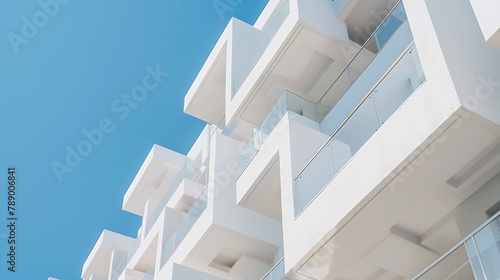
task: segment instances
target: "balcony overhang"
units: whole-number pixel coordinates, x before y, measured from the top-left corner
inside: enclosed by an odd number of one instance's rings
[[[231,30],[230,25],[228,25],[216,44],[191,86],[184,99],[184,112],[212,124],[218,125],[224,117],[226,77],[227,45],[228,38]]]
[[[172,278],[170,279],[194,279],[215,280],[224,280],[224,278],[223,278],[200,271],[180,264],[174,263],[173,265],[172,274]]]
[[[145,205],[147,200],[152,197],[161,198],[168,189],[175,178],[186,162],[187,158],[185,156],[155,144],[152,148],[124,196],[122,209],[140,216],[144,216]],[[160,201],[151,201],[153,207]]]
[[[279,248],[277,245],[268,243],[251,237],[233,230],[215,225],[211,225],[200,242],[195,247],[191,252],[185,262],[189,266],[212,274],[224,277],[228,277],[228,275],[237,275],[237,270],[246,267],[252,267],[254,273],[258,275],[262,275],[270,268],[273,263],[275,254]]]
[[[464,118],[458,110],[437,129],[440,133],[433,134],[392,172],[382,171],[375,165],[382,159],[374,159],[375,143],[388,142],[375,135],[328,185],[316,199],[297,219],[302,226],[319,230],[324,226],[326,220],[313,218],[320,213],[332,213],[331,220],[339,220],[326,236],[316,237],[322,240],[303,258],[304,262],[297,266],[295,271],[314,279],[373,279],[377,277],[410,278],[459,241],[485,220],[475,220],[470,217],[486,217],[483,212],[500,199],[498,188],[484,185],[500,171],[500,131],[498,127],[474,113],[466,111]],[[384,173],[385,177],[377,186],[366,188],[366,180],[357,178],[361,169],[365,178]],[[386,127],[382,127],[379,135],[388,134],[389,121]]]
[[[125,252],[129,250],[136,239],[116,233],[106,230],[104,230],[97,241],[84,264],[81,275],[82,279],[89,279],[93,274],[107,277],[109,273],[111,256],[114,250]]]
[[[236,120],[246,123],[254,127],[258,127],[281,94],[287,89],[316,103],[328,89],[332,82],[332,77],[339,76],[351,58],[347,54],[358,51],[360,47],[349,40],[346,25],[337,18],[331,4],[326,1],[313,1],[289,0],[290,13],[276,33],[240,86],[231,100],[229,93],[226,97],[227,108],[226,121],[230,122]]]
[[[277,153],[270,154],[271,158],[263,161],[258,159],[254,159],[247,168],[248,170],[243,177],[255,177],[249,179],[254,182],[243,186],[243,182],[248,182],[248,178],[241,178],[237,184],[237,203],[241,206],[275,219],[281,221],[280,170],[278,151],[274,151]],[[250,172],[256,169],[260,169],[260,172],[256,173]],[[260,157],[267,153],[263,152],[255,156]],[[254,174],[257,176],[250,176]]]

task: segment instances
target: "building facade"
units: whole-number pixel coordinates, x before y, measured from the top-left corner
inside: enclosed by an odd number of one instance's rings
[[[500,2],[491,0],[270,0],[253,26],[232,18],[185,96],[184,111],[208,123],[187,155],[154,145],[123,198],[123,209],[143,217],[136,239],[104,230],[83,267],[82,278],[87,280],[196,279],[364,279],[368,280],[429,279],[500,279],[500,86]]]

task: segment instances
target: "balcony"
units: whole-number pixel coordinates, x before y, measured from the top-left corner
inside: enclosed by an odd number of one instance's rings
[[[280,178],[281,174],[280,167],[279,149],[284,147],[280,144],[281,134],[288,130],[289,125],[303,125],[315,127],[317,129],[313,133],[320,129],[318,123],[322,116],[321,108],[314,103],[292,92],[287,90],[282,95],[262,124],[255,132],[252,138],[241,151],[239,157],[241,172],[237,180],[237,191],[236,200],[239,205],[279,221],[281,220],[282,213],[281,208],[281,187]]]
[[[416,48],[412,45],[398,60],[386,74],[347,116],[335,130],[326,143],[306,165],[295,178],[294,195],[295,215],[298,216],[347,163],[354,155],[368,140],[411,95],[425,79],[422,72]],[[345,99],[351,96],[344,96]]]
[[[258,152],[282,118],[288,111],[290,111],[319,123],[322,119],[323,109],[315,103],[288,90],[286,90],[278,100],[267,116],[243,149],[240,155],[240,166],[243,170]]]
[[[161,258],[160,267],[163,267],[170,258],[191,229],[201,215],[203,213],[207,206],[208,193],[205,187],[204,191],[199,194],[195,201],[187,212],[187,214],[174,232],[173,235],[166,239],[168,240],[161,250]]]
[[[178,153],[157,145],[153,145],[136,176],[124,196],[122,209],[140,216],[145,216],[145,203],[149,200],[149,206],[154,207],[153,203],[158,203],[158,201],[151,200],[150,198],[162,197],[173,182],[182,168],[186,163],[186,157]]]
[[[401,0],[380,23],[370,36],[364,42],[361,48],[353,54],[353,57],[339,75],[333,77],[333,82],[329,87],[322,95],[318,103],[325,107],[330,109],[335,106],[340,107],[344,107],[344,113],[355,105],[360,99],[381,77],[398,57],[402,51],[394,49],[394,46],[388,46],[388,50],[382,52],[393,36],[396,36],[393,41],[400,41],[399,44],[406,48],[413,39],[408,27],[406,27],[407,19],[405,10]],[[343,116],[335,115],[335,118],[345,119],[346,115]],[[343,97],[349,90],[350,92],[348,97]],[[362,82],[355,84],[359,77]],[[393,55],[386,55],[391,51]],[[345,99],[349,100],[347,104]],[[374,61],[378,63],[371,63]]]
[[[291,111],[320,124],[320,130],[324,133],[332,134],[329,140],[310,162],[311,168],[305,167],[296,178],[295,197],[295,210],[296,216],[311,201],[371,136],[399,107],[425,79],[420,64],[417,51],[411,44],[412,37],[406,21],[406,15],[401,1],[391,11],[366,41],[364,45],[354,56],[317,103],[311,101],[287,90],[278,100],[260,126],[255,132],[241,153],[240,162],[243,172],[261,148],[286,112]],[[332,172],[321,172],[321,174],[311,174],[318,169],[316,165],[330,168]],[[239,194],[239,203],[249,197]],[[254,192],[256,188],[246,188],[248,192]],[[261,172],[271,172],[268,168]],[[246,205],[250,208],[255,210],[252,205]]]
[[[350,51],[360,49],[357,45],[349,41],[345,24],[337,18],[329,2],[321,0],[275,0],[270,1],[253,26],[234,19],[229,23],[185,97],[185,112],[212,123],[225,122],[222,126],[229,125],[236,120],[238,127],[230,136],[237,140],[251,138],[254,129],[260,125],[283,91],[287,88],[294,92],[315,102],[331,83],[331,76],[340,72],[348,61],[343,52],[346,48]]]
[[[177,175],[168,189],[162,200],[159,203],[145,224],[144,236],[139,236],[113,271],[111,279],[116,280],[121,276],[126,267],[130,266],[135,267],[137,260],[142,258],[135,256],[141,246],[143,238],[146,238],[151,229],[165,209],[167,207],[183,212],[189,211],[188,210],[193,204],[193,200],[197,199],[200,192],[196,195],[195,194],[198,190],[203,189],[199,186],[204,186],[206,179],[204,168],[196,168],[190,165],[186,164]],[[169,224],[170,227],[176,225]],[[130,265],[133,261],[135,265]],[[175,218],[170,221],[174,222]]]
[[[254,279],[252,275],[257,274],[261,275],[268,270],[278,246],[282,241],[281,224],[263,216],[238,206],[234,203],[235,191],[234,185],[238,166],[238,149],[241,143],[223,134],[217,131],[210,139],[210,156],[206,158],[209,169],[206,173],[212,176],[203,187],[189,192],[191,199],[181,203],[174,202],[180,197],[179,192],[186,193],[185,188],[179,187],[167,204],[167,208],[176,207],[185,211],[184,216],[174,223],[166,218],[162,235],[158,239],[158,277],[170,279],[173,275],[184,274],[179,269],[176,273],[176,263],[191,268],[188,273],[213,275],[215,279],[239,279],[244,276]],[[240,222],[245,219],[245,223]],[[267,230],[257,230],[263,228]]]
[[[110,231],[104,230],[95,245],[88,257],[82,269],[82,279],[98,279],[101,277],[107,278],[112,268],[110,264],[110,260],[114,252],[126,252],[132,250],[137,247],[136,241],[132,238],[116,233]]]
[[[458,244],[456,245],[413,279],[418,280],[451,279],[477,279],[483,280],[500,278],[500,243],[500,212],[493,217]]]
[[[361,97],[352,94],[344,97],[346,93],[366,69],[391,38],[406,20],[406,15],[401,2],[393,8],[393,9],[381,23],[367,40],[362,48],[358,51],[340,74],[334,80],[330,87],[322,95],[319,102],[314,102],[303,97],[288,90],[285,91],[278,100],[250,139],[240,155],[240,166],[244,169],[263,145],[269,135],[287,111],[292,111],[307,118],[320,123],[324,119],[328,112],[330,112],[330,118],[341,119],[345,119],[347,116],[346,108],[353,107],[353,103]],[[411,86],[415,88],[422,82],[423,77],[421,73],[418,78],[412,76],[409,80],[412,84]],[[330,111],[337,103],[341,108],[335,108],[332,113]],[[373,81],[363,80],[363,84],[369,84]],[[353,91],[363,92],[355,87]],[[376,69],[383,74],[384,69]]]
[[[158,205],[149,218],[146,223],[145,234],[146,236],[148,234],[152,227],[156,222],[158,218],[165,208],[170,204],[171,208],[186,212],[191,206],[195,197],[195,193],[199,190],[201,190],[206,183],[206,178],[205,167],[197,168],[190,165],[186,164],[178,174]]]

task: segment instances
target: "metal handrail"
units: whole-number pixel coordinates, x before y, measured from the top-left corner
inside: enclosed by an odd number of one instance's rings
[[[473,238],[475,234],[476,234],[490,224],[495,220],[500,217],[500,211],[499,211],[489,219],[482,224],[472,232],[445,253],[440,257],[424,269],[414,277],[413,276],[412,280],[415,280],[422,276],[430,270],[440,262],[447,257],[457,249],[461,246],[465,244],[469,239]]]
[[[363,44],[359,50],[350,61],[344,69],[330,86],[321,97],[317,103],[317,104],[321,103],[321,102],[328,92],[337,82],[340,78],[349,68],[361,52],[362,50],[367,49],[366,47],[367,45],[374,36],[376,36],[377,31],[379,30],[389,17],[390,16],[391,16],[393,11],[402,3],[402,0],[399,0],[384,18],[377,27],[367,39]]]
[[[305,101],[309,102],[315,106],[319,105],[318,104],[305,97],[298,94],[288,89],[285,89],[284,93],[279,97],[277,101],[273,106],[269,113],[268,114],[264,119],[264,120],[261,124],[252,135],[253,136],[249,139],[251,140],[255,137],[257,133],[261,130],[262,126],[265,122],[269,116],[274,110],[276,106],[280,101],[280,100],[283,96],[284,95],[288,94],[292,94],[304,100]],[[248,160],[248,164],[247,164],[241,169],[237,178],[238,180],[240,177],[244,172],[256,156],[260,148],[258,148],[256,153],[251,156]],[[283,116],[289,111],[288,108],[284,115],[280,117],[280,122]],[[249,143],[249,142],[244,146],[246,147]],[[286,100],[286,95],[285,98]]]
[[[368,92],[357,105],[343,121],[334,131],[320,148],[306,164],[299,172],[294,178],[295,181],[307,168],[318,155],[328,144],[344,126],[350,119],[353,115],[361,106],[391,71],[399,62],[409,49],[410,49],[415,45],[412,42],[402,53],[391,66],[381,78]]]
[[[275,268],[281,264],[284,260],[284,255],[278,262],[274,264],[272,268],[262,277],[261,278],[260,280],[263,280],[272,273]]]

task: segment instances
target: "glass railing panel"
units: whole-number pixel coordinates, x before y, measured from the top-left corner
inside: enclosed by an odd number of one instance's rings
[[[341,143],[348,146],[351,154],[352,155],[357,152],[376,131],[379,127],[379,123],[377,115],[377,109],[374,102],[373,94],[370,94],[361,104],[351,116],[347,122],[338,130],[334,138]]]
[[[402,4],[397,5],[391,13],[384,21],[376,31],[374,36],[377,40],[377,45],[380,50],[395,32],[398,28],[406,19],[406,15]]]
[[[304,170],[295,182],[296,206],[296,214],[303,210],[314,198],[341,169],[350,159],[355,152],[375,133],[379,126],[377,119],[376,109],[371,94],[359,107],[351,117],[347,123],[338,130],[336,134],[320,151],[311,162],[308,168]]]
[[[257,153],[260,149],[263,144],[266,140],[268,136],[279,122],[283,116],[286,112],[286,97],[284,93],[278,100],[264,120],[261,125],[254,133],[252,137],[244,148],[240,154],[240,165],[243,169],[251,160]]]
[[[452,279],[475,279],[468,257],[466,249],[463,244],[451,252],[448,256],[437,263],[431,268],[419,277],[416,279],[421,280]]]
[[[377,84],[375,88],[358,103],[334,132],[328,141],[296,177],[294,188],[294,197],[296,216],[318,195],[350,159],[406,100],[413,93],[416,88],[414,80],[423,81],[421,69],[416,63],[420,64],[415,46],[411,46],[398,60],[390,70]],[[325,169],[329,172],[318,172]]]
[[[186,164],[181,170],[178,174],[158,205],[146,223],[146,227],[145,234],[147,235],[154,224],[171,198],[182,182],[182,181],[186,179],[198,182],[205,185],[206,175],[203,168],[197,168],[190,165]]]
[[[321,190],[321,188],[329,182],[331,178],[331,174],[335,174],[333,152],[332,146],[337,144],[331,141],[326,144],[326,145],[316,156],[315,160],[311,162],[310,167],[301,174],[297,179],[294,188],[294,199],[295,213],[299,213],[306,206],[307,202],[312,200]]]
[[[287,90],[285,94],[286,107],[282,109],[282,115],[289,111],[293,112],[304,117],[317,122],[321,121],[321,111],[316,104],[308,100],[303,97],[293,93]]]
[[[268,136],[276,126],[287,111],[287,101],[288,97],[286,92],[285,94],[282,94],[262,123],[258,130],[262,135],[259,140],[258,148],[260,148],[260,145],[266,140]]]
[[[477,249],[479,253],[479,259],[482,263],[483,268],[486,275],[486,279],[500,279],[500,218],[497,218],[473,236],[473,239],[477,245]]]
[[[399,28],[407,19],[403,4],[400,1],[376,29],[361,48],[354,56],[347,66],[333,82],[330,88],[324,94],[319,102],[320,103],[330,108],[334,107],[336,103],[349,89],[364,71]]]
[[[500,279],[499,275],[500,253],[500,213],[497,213],[485,223],[456,245],[432,264],[412,279],[474,279],[478,280],[495,279]],[[464,257],[463,248],[467,251]],[[449,273],[444,272],[449,271]]]
[[[415,90],[424,80],[422,68],[420,66],[417,49],[415,48],[410,48],[404,56],[399,60],[396,72],[392,71],[392,74],[385,77],[381,83],[379,83],[373,93],[374,101],[376,105],[378,119],[381,125],[389,118],[396,109],[400,107],[403,103]]]
[[[239,161],[240,169],[242,170],[249,164],[252,159],[257,153],[259,149],[256,147],[255,146],[253,143],[249,142],[243,149],[241,153],[240,152]],[[254,140],[253,137],[250,141]]]
[[[321,99],[320,103],[329,108],[332,108],[337,102],[340,98],[349,88],[353,82],[350,74],[349,67],[342,72],[336,80],[330,87]]]
[[[249,141],[240,154],[240,166],[242,170],[244,169],[262,147],[269,136],[287,112],[291,111],[298,114],[315,121],[318,121],[322,114],[321,108],[318,108],[318,105],[290,91],[285,91],[275,104],[260,126]]]
[[[485,280],[483,269],[480,261],[478,253],[476,249],[476,243],[475,245],[473,238],[466,240],[465,245],[467,250],[469,261],[470,261],[473,273],[476,280]]]
[[[278,13],[272,21],[268,28],[265,32],[263,36],[247,60],[243,67],[233,80],[233,86],[232,97],[234,96],[241,86],[244,81],[252,70],[264,52],[267,48],[279,29],[282,25],[290,13],[289,1],[284,1]]]
[[[242,170],[246,167],[259,150],[276,125],[285,113],[289,110],[319,122],[325,117],[334,105],[342,99],[343,106],[337,106],[334,113],[336,121],[345,119],[360,100],[361,97],[353,96],[343,96],[368,66],[380,50],[406,20],[406,15],[402,2],[399,2],[374,32],[348,65],[335,80],[331,86],[318,103],[314,103],[306,100],[298,95],[286,95],[286,106],[283,106],[284,99],[280,98],[260,127],[256,131],[240,155],[240,166]],[[391,115],[393,111],[381,107],[382,116],[380,120],[384,123],[384,119]],[[351,147],[351,151],[357,150],[361,145],[363,138],[358,144]],[[412,84],[415,89],[423,80],[415,79],[415,83]],[[373,131],[366,131],[365,135],[370,136]],[[379,104],[387,105],[382,100]],[[282,9],[288,6],[287,2]],[[422,78],[422,75],[417,76]]]
[[[203,192],[199,196],[182,221],[173,234],[166,243],[164,247],[162,248],[161,265],[162,266],[168,261],[183,240],[206,208],[207,206],[208,190],[206,187]]]

